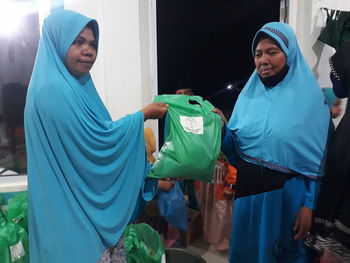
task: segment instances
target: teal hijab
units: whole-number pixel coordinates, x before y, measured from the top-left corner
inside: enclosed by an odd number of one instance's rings
[[[96,40],[98,40],[98,26],[96,21],[74,12],[66,10],[61,10],[52,13],[44,22],[37,55],[28,91],[25,110],[25,127],[28,158],[28,171],[30,258],[32,263],[58,263],[97,262],[104,249],[116,244],[133,215],[141,194],[146,199],[151,199],[155,191],[154,184],[146,185],[144,179],[148,171],[143,130],[144,117],[142,111],[127,116],[117,121],[113,121],[101,100],[88,73],[79,79],[70,74],[64,64],[67,51],[74,40],[89,22],[93,25]]]
[[[323,94],[312,72],[306,62],[298,46],[296,37],[293,31],[287,24],[276,22],[265,24],[257,33],[252,43],[252,52],[254,56],[259,34],[264,33],[276,40],[287,57],[288,72],[282,81],[272,88],[266,88],[260,80],[256,70],[253,73],[239,96],[228,126],[232,133],[239,154],[247,161],[285,172],[292,173],[296,172],[315,179],[323,174],[323,158],[325,150],[330,119],[328,106],[324,102]]]

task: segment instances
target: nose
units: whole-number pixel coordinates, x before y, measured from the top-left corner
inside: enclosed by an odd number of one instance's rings
[[[94,49],[89,45],[84,45],[82,51],[83,56],[92,57],[94,53]]]
[[[269,59],[267,54],[264,53],[261,55],[260,62],[262,65],[266,65],[269,64]]]

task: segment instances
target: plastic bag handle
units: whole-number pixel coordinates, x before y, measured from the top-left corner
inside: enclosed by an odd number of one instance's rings
[[[197,100],[189,99],[188,98],[188,103],[192,105],[198,105],[202,107],[201,102],[200,104]]]

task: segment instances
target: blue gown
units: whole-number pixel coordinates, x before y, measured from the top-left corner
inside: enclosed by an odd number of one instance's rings
[[[65,66],[65,59],[68,49],[85,26],[89,23],[93,26],[95,39],[98,41],[98,26],[96,21],[72,11],[63,10],[54,12],[45,19],[36,59],[27,95],[25,110],[25,127],[28,162],[29,230],[30,262],[35,263],[96,263],[105,249],[114,246],[122,235],[126,225],[136,217],[138,208],[142,207],[143,200],[149,201],[156,191],[157,181],[145,180],[149,167],[146,157],[143,128],[144,116],[141,111],[113,121],[97,92],[89,73],[78,79],[70,74]]]
[[[232,165],[236,165],[237,171],[237,197],[234,203],[233,225],[230,243],[229,262],[234,263],[296,263],[309,262],[304,240],[295,241],[293,227],[299,211],[303,206],[314,209],[320,185],[320,179],[324,173],[324,163],[330,119],[330,115],[321,90],[316,80],[301,53],[294,32],[286,23],[271,22],[265,25],[257,32],[252,45],[252,53],[254,57],[256,44],[260,34],[264,33],[276,41],[286,56],[286,65],[289,69],[283,79],[272,87],[266,87],[260,79],[256,70],[252,74],[239,96],[229,122],[226,127],[225,134],[222,143],[222,149]],[[264,186],[264,175],[273,174]],[[242,163],[251,169],[242,169]]]
[[[308,262],[308,255],[304,244],[304,240],[293,240],[294,233],[293,228],[298,211],[303,206],[307,206],[305,203],[306,195],[315,196],[316,188],[312,188],[309,192],[308,188],[313,182],[302,176],[287,180],[283,188],[251,196],[243,197],[236,199],[234,203],[234,210],[233,225],[230,243],[229,260],[232,263],[300,263]],[[313,200],[308,200],[309,204],[313,203]]]

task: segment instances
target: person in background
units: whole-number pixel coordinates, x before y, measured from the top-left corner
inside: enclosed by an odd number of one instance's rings
[[[162,103],[152,103],[135,113],[113,121],[95,88],[89,72],[95,61],[97,55],[99,35],[98,25],[96,21],[78,13],[66,10],[52,12],[45,20],[42,29],[42,33],[27,95],[25,109],[25,130],[28,158],[29,230],[30,262],[38,263],[67,263],[126,262],[122,235],[125,228],[138,213],[137,209],[142,197],[152,197],[157,189],[157,180],[145,179],[149,169],[145,151],[144,120],[162,118],[167,111],[167,105]]]
[[[180,236],[180,234],[178,230],[166,222],[164,218],[160,213],[157,202],[157,197],[144,207],[145,208],[142,214],[137,218],[136,223],[145,223],[149,225],[159,233],[162,237],[163,242],[165,247],[171,247]],[[153,155],[156,150],[156,140],[152,128],[145,128],[144,131],[146,145],[146,149],[147,157],[148,162],[153,164],[155,161],[154,155]],[[174,181],[158,180],[158,189],[161,191],[167,192],[173,188],[175,183]]]
[[[202,238],[205,243],[213,244],[218,251],[229,251],[229,243],[232,224],[232,219],[234,188],[235,183],[236,169],[228,163],[226,158],[222,152],[221,152],[216,163],[213,178],[213,183],[203,182],[199,182],[195,187],[196,196],[201,213],[202,229],[203,234]]]
[[[178,95],[184,95],[193,96],[194,94],[192,88],[180,88],[176,90],[175,94]]]
[[[346,263],[350,262],[350,162],[350,108],[348,101],[345,113],[333,135],[330,140],[327,157],[325,177],[321,189],[314,216],[312,227],[307,239],[306,243],[321,253],[321,263]],[[350,97],[350,42],[345,42],[330,59],[331,73],[331,78],[335,95],[340,98]]]
[[[228,124],[224,128],[222,148],[231,164],[237,168],[237,181],[234,205],[233,223],[230,244],[229,261],[233,263],[271,263],[284,262],[303,263],[309,261],[304,239],[311,225],[312,211],[314,209],[321,179],[323,175],[323,162],[329,127],[331,121],[328,108],[324,101],[322,91],[300,51],[295,34],[286,23],[272,22],[263,26],[256,34],[252,43],[252,52],[256,69],[255,69],[239,96]]]
[[[342,112],[341,99],[337,98],[334,93],[332,88],[324,88],[322,89],[326,100],[331,112],[331,115],[332,119],[339,117]]]

